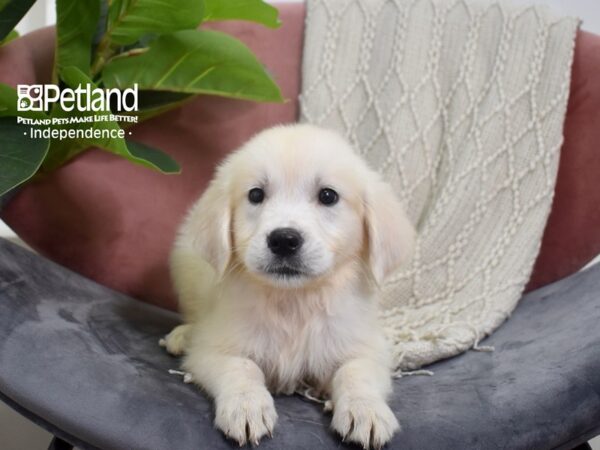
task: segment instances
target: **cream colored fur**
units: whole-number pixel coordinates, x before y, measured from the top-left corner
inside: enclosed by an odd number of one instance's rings
[[[346,141],[334,133],[305,124],[273,128],[258,135],[222,163],[208,189],[191,209],[180,230],[172,253],[171,268],[185,324],[174,329],[166,338],[167,349],[174,354],[186,353],[183,366],[216,403],[215,425],[240,444],[255,443],[272,432],[277,416],[270,392],[291,394],[304,382],[331,399],[333,410],[332,427],[343,437],[367,447],[382,447],[400,426],[385,400],[391,389],[392,356],[377,318],[377,285],[412,254],[414,231],[389,186],[355,154]],[[305,237],[301,256],[306,266],[306,275],[292,279],[273,277],[261,269],[270,255],[265,236],[275,228],[293,226]],[[325,186],[339,193],[339,202],[331,207],[318,203],[318,192]],[[264,202],[257,206],[248,201],[248,191],[260,185],[266,193]]]

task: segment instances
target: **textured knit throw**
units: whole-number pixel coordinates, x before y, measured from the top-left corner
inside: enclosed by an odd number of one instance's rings
[[[394,348],[397,367],[410,370],[479,346],[478,342],[500,325],[512,312],[530,276],[552,201],[568,95],[577,19],[554,17],[546,7],[516,7],[500,2],[437,0],[308,0],[307,10],[301,103],[302,120],[338,130],[349,139],[371,164],[392,184],[419,232],[414,260],[388,278],[382,290],[381,319]]]

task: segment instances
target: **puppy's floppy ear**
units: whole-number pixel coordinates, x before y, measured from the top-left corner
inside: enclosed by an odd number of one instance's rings
[[[232,225],[231,221],[232,211],[231,199],[226,171],[219,168],[216,175],[197,203],[193,206],[182,228],[181,237],[191,245],[195,252],[212,266],[219,276],[223,275],[231,258],[232,250]]]
[[[412,256],[415,240],[415,230],[408,218],[402,206],[389,185],[378,177],[368,184],[366,195],[366,209],[365,218],[368,241],[368,262],[375,281],[379,284],[397,267],[408,260]]]

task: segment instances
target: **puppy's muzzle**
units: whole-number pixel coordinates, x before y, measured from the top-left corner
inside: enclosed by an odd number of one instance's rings
[[[284,258],[294,256],[302,246],[304,240],[299,232],[292,228],[279,228],[272,231],[267,237],[267,243],[268,247],[273,254]]]

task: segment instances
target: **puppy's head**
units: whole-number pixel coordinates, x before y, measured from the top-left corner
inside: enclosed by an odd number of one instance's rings
[[[295,125],[275,128],[260,133],[227,159],[219,168],[215,178],[203,196],[198,207],[197,242],[203,257],[222,275],[228,270],[242,270],[261,281],[280,288],[297,288],[321,281],[349,263],[359,262],[365,265],[378,283],[411,254],[415,232],[389,186],[357,156],[347,142],[333,132],[307,125]]]

